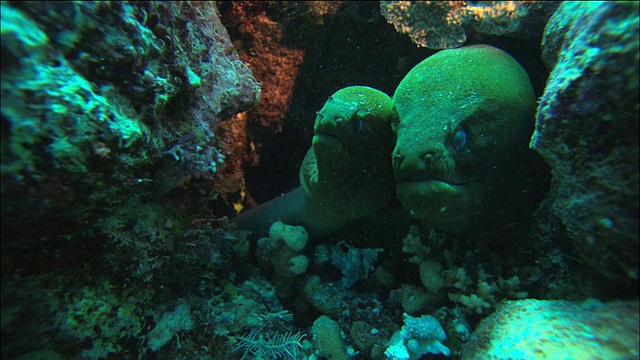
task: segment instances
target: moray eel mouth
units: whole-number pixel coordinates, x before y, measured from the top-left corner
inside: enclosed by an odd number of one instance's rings
[[[440,226],[446,229],[463,220],[476,212],[477,204],[479,198],[475,195],[479,190],[479,184],[475,183],[451,183],[439,180],[433,180],[405,179],[397,182],[396,191],[399,200],[411,217],[417,219]]]
[[[317,150],[329,152],[338,152],[343,149],[343,145],[342,140],[337,136],[328,133],[322,132],[323,133],[316,132],[312,140],[312,146]]]

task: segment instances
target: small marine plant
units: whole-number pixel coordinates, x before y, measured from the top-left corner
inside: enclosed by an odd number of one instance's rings
[[[281,310],[283,309],[274,312],[270,312],[260,315],[260,319],[266,324],[274,324],[274,323],[283,329],[286,329],[286,323],[290,323],[293,319],[293,315],[287,310]]]
[[[284,358],[295,359],[299,358],[302,340],[307,335],[299,332],[277,332],[271,335],[264,336],[257,328],[247,334],[234,337],[238,342],[237,346],[231,351],[235,352],[241,350],[245,350],[242,359],[273,359]],[[251,353],[251,357],[247,356]]]

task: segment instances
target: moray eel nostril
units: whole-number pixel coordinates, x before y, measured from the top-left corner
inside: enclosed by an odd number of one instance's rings
[[[429,164],[434,160],[435,154],[431,152],[427,153],[423,156],[423,161],[428,164]]]

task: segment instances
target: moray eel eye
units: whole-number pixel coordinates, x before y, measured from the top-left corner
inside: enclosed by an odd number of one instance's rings
[[[354,134],[357,134],[361,132],[363,128],[363,122],[361,118],[357,117],[356,116],[353,120],[352,118],[352,130]]]
[[[461,129],[457,131],[456,131],[453,137],[452,143],[453,147],[456,151],[459,151],[465,148],[467,144],[467,135],[465,131]]]

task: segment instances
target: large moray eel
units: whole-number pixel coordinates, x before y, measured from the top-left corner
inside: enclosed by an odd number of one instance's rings
[[[393,97],[394,106],[398,115],[398,122],[392,126],[398,137],[392,156],[398,199],[410,216],[421,221],[424,225],[452,232],[462,233],[488,226],[499,226],[510,222],[528,188],[521,181],[532,154],[527,147],[533,128],[536,99],[527,73],[512,57],[503,51],[490,46],[480,45],[441,51],[429,57],[414,67],[400,83]]]
[[[266,234],[273,221],[281,221],[288,224],[303,225],[312,233],[325,233],[336,229],[356,219],[372,214],[381,208],[392,198],[395,187],[393,172],[389,158],[393,147],[391,125],[394,118],[391,98],[380,91],[364,86],[353,86],[342,89],[331,95],[316,117],[312,145],[306,155],[300,170],[300,186],[288,193],[237,216],[234,221],[239,228],[251,230],[256,234]]]

